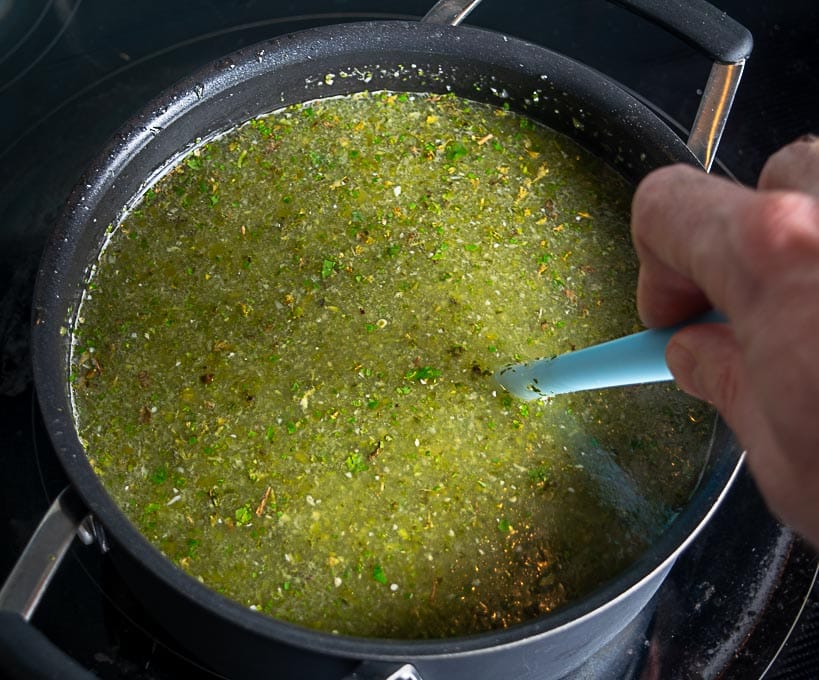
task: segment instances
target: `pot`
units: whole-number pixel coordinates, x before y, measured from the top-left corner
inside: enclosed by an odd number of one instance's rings
[[[716,60],[687,145],[635,96],[590,68],[540,47],[494,32],[456,26],[477,2],[441,0],[423,22],[372,22],[320,28],[277,38],[230,55],[172,88],[145,108],[119,133],[76,189],[42,259],[34,300],[32,339],[35,385],[54,449],[72,484],[55,502],[0,593],[0,624],[6,628],[5,644],[31,655],[35,669],[50,659],[63,672],[70,667],[26,622],[75,533],[105,550],[147,608],[175,638],[207,666],[232,677],[268,676],[273,668],[279,677],[422,677],[426,679],[470,677],[561,677],[575,669],[641,614],[679,556],[713,512],[738,472],[743,457],[726,425],[717,423],[712,452],[700,483],[687,508],[637,563],[595,592],[551,614],[507,629],[460,638],[426,641],[379,640],[332,635],[281,622],[225,599],[178,569],[147,542],[108,496],[88,463],[74,427],[68,382],[71,319],[108,226],[118,222],[124,206],[198,139],[210,137],[258,115],[297,102],[366,90],[449,92],[488,103],[505,104],[569,136],[635,183],[653,169],[676,161],[710,166],[751,43],[749,33],[705,2],[670,8],[661,0],[630,0],[617,3],[651,18]]]

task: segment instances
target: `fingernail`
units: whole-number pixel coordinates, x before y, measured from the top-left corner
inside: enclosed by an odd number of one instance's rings
[[[678,385],[681,389],[691,395],[700,398],[704,398],[696,384],[695,376],[698,363],[696,358],[692,352],[678,342],[674,342],[669,344],[666,350],[666,362]]]

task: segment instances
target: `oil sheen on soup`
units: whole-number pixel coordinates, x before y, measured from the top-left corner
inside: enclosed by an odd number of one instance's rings
[[[148,540],[180,568],[231,599],[286,621],[341,634],[394,638],[440,638],[490,630],[529,620],[592,591],[635,560],[684,506],[699,478],[715,421],[711,410],[666,384],[559,396],[545,402],[520,403],[496,387],[490,374],[502,364],[561,353],[639,330],[634,298],[637,264],[627,229],[632,187],[606,166],[566,138],[511,111],[450,96],[381,92],[310,102],[257,118],[186,153],[112,228],[90,278],[73,326],[71,385],[78,431],[104,487]]]

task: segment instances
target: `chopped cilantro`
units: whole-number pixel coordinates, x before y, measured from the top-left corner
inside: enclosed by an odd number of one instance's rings
[[[365,471],[369,468],[364,457],[361,453],[355,452],[348,455],[344,461],[348,471],[354,474]]]
[[[162,484],[166,481],[168,474],[167,468],[163,465],[158,467],[151,473],[149,477],[151,482],[156,485]]]
[[[238,524],[245,525],[250,523],[252,518],[252,511],[249,504],[245,504],[237,509],[234,514],[234,518]]]
[[[405,379],[409,380],[420,381],[433,380],[441,376],[442,371],[429,366],[424,366],[416,369],[405,374]]]
[[[378,582],[382,584],[386,585],[388,581],[385,573],[381,565],[377,564],[373,568],[372,575],[373,579]]]
[[[321,274],[321,278],[325,279],[332,275],[335,270],[336,262],[328,259],[324,259],[322,263]]]
[[[448,161],[455,161],[467,155],[468,151],[462,143],[458,142],[449,142],[445,148],[445,155]]]

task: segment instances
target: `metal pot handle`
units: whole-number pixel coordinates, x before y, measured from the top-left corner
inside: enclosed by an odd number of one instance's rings
[[[687,142],[688,147],[706,170],[710,170],[741,78],[745,62],[752,50],[753,44],[751,32],[720,10],[704,0],[689,0],[685,3],[669,2],[665,0],[608,0],[650,21],[682,39],[713,62]],[[481,0],[439,0],[421,21],[455,26],[462,22]]]
[[[42,519],[0,590],[0,668],[6,677],[16,680],[27,680],[59,678],[63,680],[92,680],[95,676],[57,646],[30,624],[30,620],[56,572],[76,537],[87,545],[95,542],[96,534],[92,522],[92,517],[77,496],[73,488],[68,486],[58,495]],[[412,664],[375,661],[364,661],[345,680],[423,680]]]
[[[87,545],[95,539],[88,523],[89,515],[71,488],[67,487],[57,497],[41,521],[0,590],[0,668],[12,678],[64,678],[68,680],[90,680],[93,676],[34,627],[29,622],[56,571],[77,535]]]
[[[96,677],[29,623],[48,586],[76,537],[88,546],[95,541],[96,535],[91,516],[81,502],[73,488],[68,486],[58,495],[42,519],[0,590],[0,667],[4,676],[16,680],[29,680],[59,678],[63,680],[92,680]],[[422,680],[412,664],[375,661],[364,661],[345,680]]]

